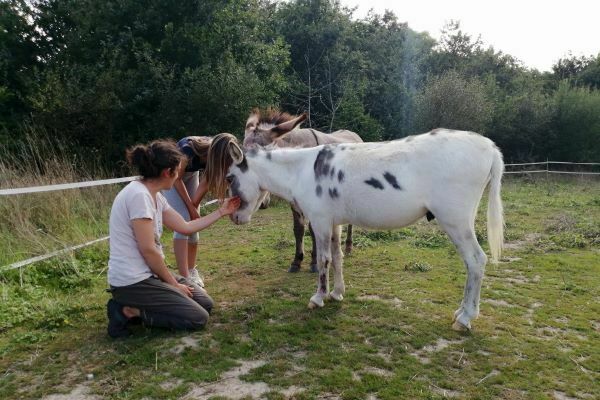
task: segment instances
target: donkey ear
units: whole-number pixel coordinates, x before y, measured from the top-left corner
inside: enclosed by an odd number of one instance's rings
[[[258,113],[252,113],[248,118],[245,127],[245,133],[254,128],[258,125],[259,119],[259,115],[256,114]]]
[[[279,124],[272,128],[271,131],[273,138],[278,137],[290,131],[302,123],[308,117],[307,113],[304,113],[299,116],[286,122]]]
[[[244,155],[242,149],[236,143],[230,142],[228,148],[229,153],[235,165],[242,163],[244,160]]]

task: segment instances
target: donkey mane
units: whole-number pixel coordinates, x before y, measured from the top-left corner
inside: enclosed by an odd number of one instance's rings
[[[258,124],[267,124],[278,125],[282,123],[289,121],[297,117],[286,112],[282,112],[276,108],[271,107],[263,110],[256,108],[252,110],[252,114],[258,116]]]

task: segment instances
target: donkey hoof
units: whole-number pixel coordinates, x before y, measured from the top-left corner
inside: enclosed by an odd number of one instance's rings
[[[322,308],[324,305],[324,303],[320,305],[315,303],[311,301],[308,304],[308,308],[312,310],[313,309]]]
[[[353,249],[353,247],[351,246],[346,246],[345,249],[344,254],[346,255],[350,255]]]
[[[289,268],[288,271],[290,273],[294,273],[299,272],[301,266],[299,265],[301,264],[294,264],[292,263]]]
[[[324,303],[323,299],[319,296],[315,295],[316,296],[311,297],[310,301],[307,308],[312,309],[324,307]]]
[[[331,291],[333,292],[330,292],[330,298],[337,301],[342,301],[343,299],[343,295],[340,293],[336,293],[335,291]]]
[[[466,325],[464,325],[457,320],[455,320],[452,326],[452,329],[458,332],[468,332],[472,329],[471,328],[470,324]]]
[[[310,268],[310,272],[313,273],[317,273],[318,271],[318,269],[317,264],[311,264]]]

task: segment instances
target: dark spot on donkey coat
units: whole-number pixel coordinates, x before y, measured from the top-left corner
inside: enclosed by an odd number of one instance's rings
[[[395,176],[389,172],[385,172],[383,175],[385,179],[393,188],[398,190],[402,190],[401,186],[399,185]]]
[[[240,169],[242,173],[244,173],[248,170],[248,166],[247,161],[245,156],[244,156],[241,162],[237,165],[239,169]]]
[[[377,179],[375,178],[370,178],[369,180],[365,180],[364,182],[369,185],[377,189],[383,190],[384,188],[383,184]]]
[[[322,189],[321,185],[317,185],[316,188],[316,195],[319,197],[321,197],[322,193]]]
[[[240,205],[238,209],[238,210],[242,210],[246,208],[248,206],[248,202],[247,201],[242,194],[239,189],[240,185],[238,180],[234,179],[230,184],[230,188],[232,196],[239,196],[240,198]]]
[[[315,160],[314,165],[315,180],[320,180],[324,176],[328,176],[331,167],[329,163],[334,156],[334,153],[329,146],[325,146],[324,148],[320,150]]]
[[[329,196],[333,199],[335,199],[339,197],[339,192],[338,194],[337,188],[329,188],[328,193],[329,191]]]

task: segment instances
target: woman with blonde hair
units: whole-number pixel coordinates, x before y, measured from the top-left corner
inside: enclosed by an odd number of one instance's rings
[[[208,188],[201,172],[205,169],[210,145],[212,138],[204,136],[187,136],[177,142],[177,148],[186,156],[186,163],[182,164],[181,169],[178,173],[178,178],[172,188],[163,193],[169,203],[187,222],[200,218],[198,207]],[[198,232],[187,236],[174,231],[173,238],[173,246],[175,258],[179,273],[182,277],[188,277],[203,288],[204,282],[196,264],[198,246]]]
[[[213,137],[212,141],[209,148],[204,177],[205,177],[207,189],[217,198],[222,200],[226,196],[229,185],[226,179],[229,167],[232,165],[233,161],[231,154],[238,154],[240,158],[243,157],[240,144],[235,136],[229,133],[222,133]]]

